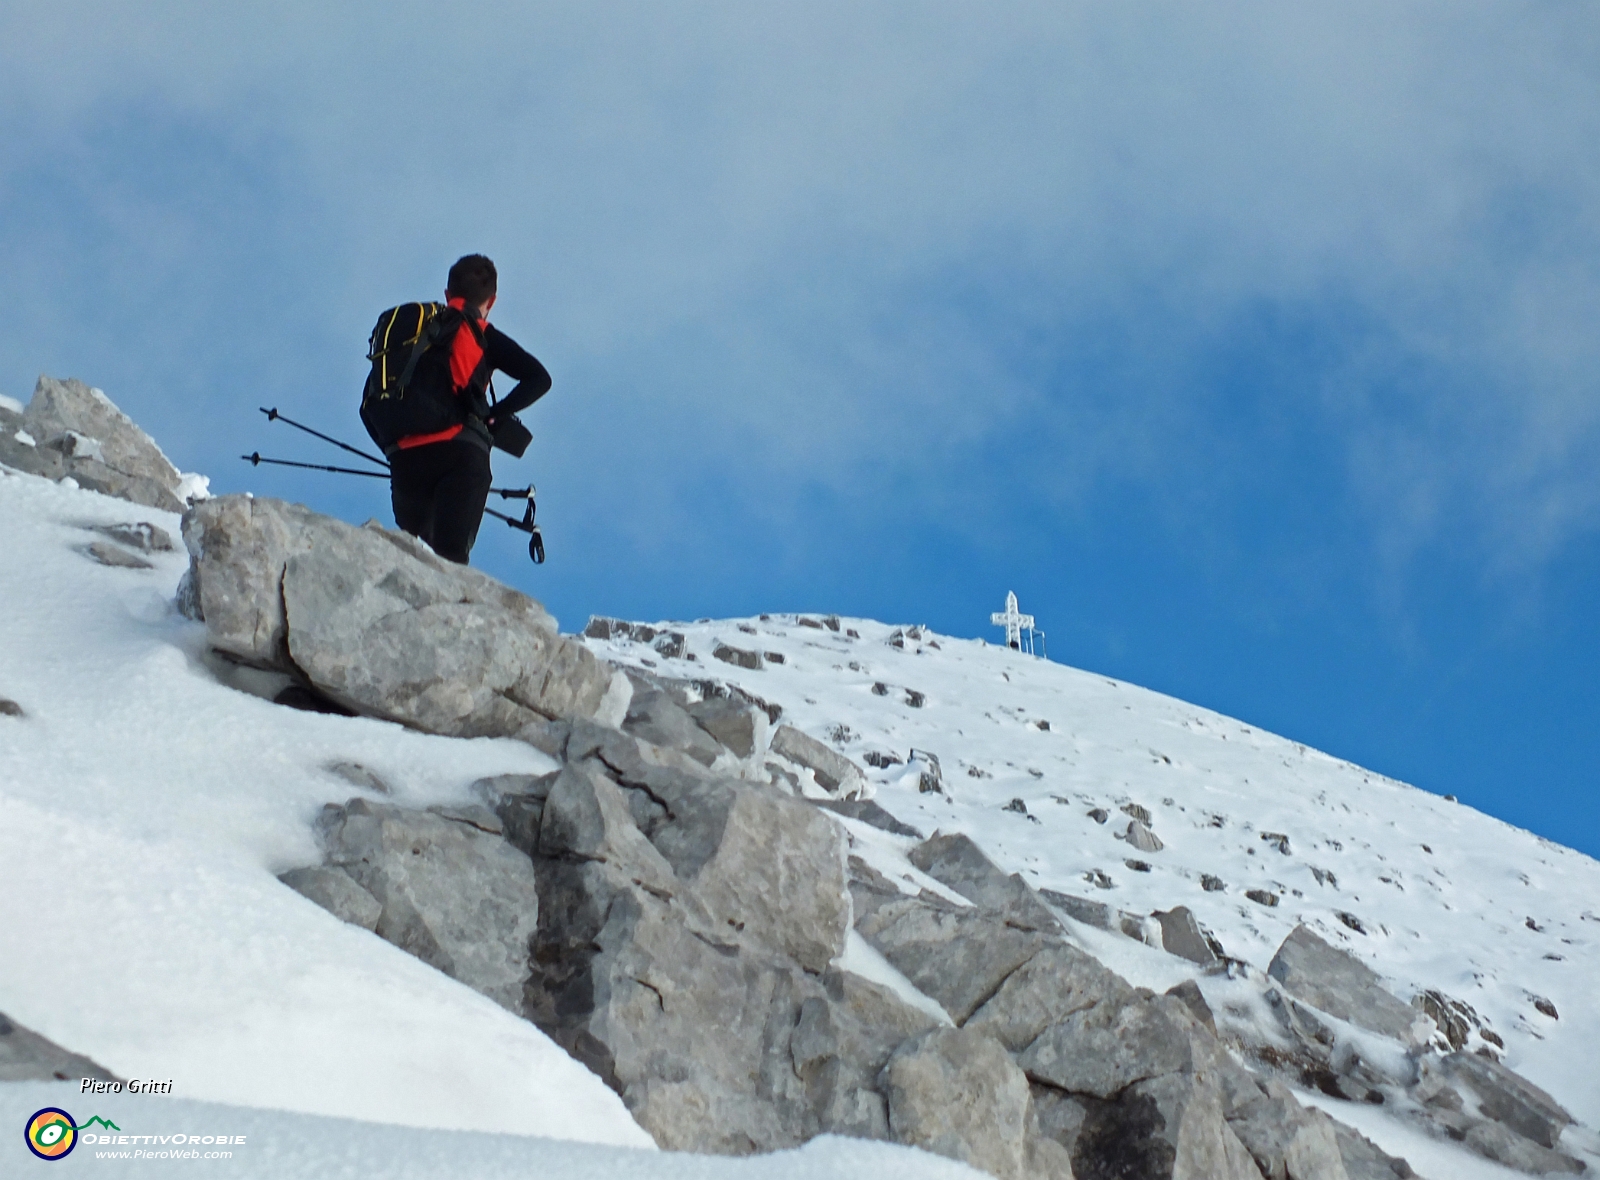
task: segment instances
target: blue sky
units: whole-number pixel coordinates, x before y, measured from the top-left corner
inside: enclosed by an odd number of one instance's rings
[[[365,336],[383,307],[437,294],[454,256],[481,249],[501,266],[497,322],[548,363],[557,385],[527,419],[537,441],[523,463],[496,462],[502,482],[537,481],[551,562],[533,570],[516,535],[488,521],[474,561],[544,600],[570,628],[594,612],[653,619],[827,609],[980,636],[1009,588],[1048,630],[1051,656],[1225,711],[1600,855],[1595,599],[1600,577],[1600,348],[1593,328],[1600,285],[1600,15],[1584,4],[1013,4],[343,5],[82,4],[0,10],[0,274],[10,311],[0,328],[0,393],[26,400],[40,371],[98,384],[213,488],[292,497],[354,520],[388,515],[382,484],[247,469],[243,451],[330,462],[333,454],[259,418],[265,404],[355,440]]]

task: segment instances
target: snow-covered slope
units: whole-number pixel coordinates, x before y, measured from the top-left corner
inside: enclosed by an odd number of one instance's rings
[[[864,763],[875,752],[906,760],[913,749],[933,753],[942,765],[944,793],[921,792],[918,773],[900,764],[870,770],[880,804],[924,833],[966,831],[1005,869],[1022,872],[1037,886],[1098,900],[1134,914],[1187,905],[1233,956],[1264,970],[1281,940],[1301,921],[1369,962],[1403,999],[1430,987],[1467,1002],[1506,1043],[1506,1063],[1553,1093],[1589,1128],[1600,1124],[1600,1078],[1591,1061],[1600,1041],[1600,863],[1471,809],[1173,698],[979,641],[848,618],[832,631],[815,616],[774,615],[738,620],[654,624],[686,636],[685,657],[667,659],[655,647],[625,639],[589,640],[597,652],[663,676],[716,678],[784,707],[784,719]],[[1140,983],[1164,988],[1193,973],[1190,965],[1121,935],[1079,930],[1107,962]],[[1125,842],[1128,803],[1147,809],[1162,850],[1142,853]],[[776,655],[754,671],[712,658],[718,645]],[[1276,907],[1249,899],[1248,890],[1273,895]]]
[[[177,537],[177,518],[81,490],[0,471],[0,695],[23,708],[0,725],[0,1012],[125,1076],[173,1080],[173,1098],[121,1098],[127,1118],[222,1117],[204,1102],[241,1107],[261,1150],[229,1175],[309,1174],[307,1160],[345,1160],[362,1175],[447,1175],[464,1158],[482,1175],[509,1174],[535,1149],[567,1168],[639,1176],[699,1174],[700,1161],[657,1155],[613,1094],[530,1025],[366,932],[343,924],[273,879],[277,871],[318,860],[310,823],[324,803],[359,792],[326,768],[341,759],[371,767],[406,805],[461,800],[478,776],[549,769],[545,756],[518,742],[432,738],[383,723],[297,712],[231,689],[203,654],[204,629],[175,615],[171,599],[187,560],[181,552],[151,555],[153,570],[107,568],[84,555],[96,525],[149,520]],[[1187,904],[1233,956],[1261,966],[1300,919],[1371,961],[1401,995],[1430,986],[1469,1002],[1506,1041],[1508,1063],[1554,1093],[1589,1127],[1600,1123],[1600,1090],[1585,1059],[1600,1029],[1592,1004],[1600,922],[1600,864],[1463,808],[1181,702],[984,644],[847,619],[838,632],[778,617],[683,625],[693,662],[629,642],[594,642],[603,653],[663,674],[732,681],[784,707],[786,719],[862,761],[870,750],[904,759],[913,746],[941,758],[945,793],[920,793],[916,775],[893,763],[870,772],[886,807],[924,830],[967,830],[1000,863],[1045,887],[1096,898],[1133,913]],[[971,1175],[957,1165],[885,1145],[828,1144],[767,1162],[718,1162],[730,1175]],[[1109,964],[1139,982],[1165,987],[1193,973],[1192,966],[1114,932],[1078,931]],[[1491,1165],[1366,1121],[1361,1127],[1433,1177],[1501,1174]],[[1147,807],[1164,849],[1142,854],[1114,837],[1128,822],[1122,804]],[[21,1121],[53,1087],[1,1085],[0,1120]],[[783,657],[755,671],[711,657],[718,641]],[[903,857],[904,841],[852,824],[874,856]],[[326,1118],[442,1130],[390,1132]],[[1275,909],[1245,898],[1248,889],[1279,895]],[[597,1145],[558,1150],[531,1135]]]

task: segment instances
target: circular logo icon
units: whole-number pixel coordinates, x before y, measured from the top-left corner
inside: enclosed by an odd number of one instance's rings
[[[68,1156],[76,1145],[78,1137],[73,1118],[67,1111],[49,1106],[38,1111],[29,1118],[24,1132],[28,1148],[38,1159],[55,1160]]]

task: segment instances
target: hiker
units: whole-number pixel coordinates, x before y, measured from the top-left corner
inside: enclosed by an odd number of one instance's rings
[[[363,404],[363,419],[390,461],[392,504],[397,527],[428,543],[441,558],[466,565],[481,523],[492,481],[490,451],[493,445],[520,457],[530,437],[514,415],[533,404],[551,388],[551,376],[538,360],[486,320],[497,296],[497,273],[491,259],[474,253],[461,258],[449,269],[444,306],[413,304],[394,309],[378,324],[385,337],[405,333],[395,322],[415,309],[417,330],[393,363],[407,362],[398,380],[376,365]],[[497,370],[520,382],[505,398],[491,405],[488,381]],[[370,356],[384,364],[388,344],[375,329]]]

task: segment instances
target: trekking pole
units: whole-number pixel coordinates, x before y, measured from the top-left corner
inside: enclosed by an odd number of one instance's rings
[[[388,471],[373,471],[314,464],[263,457],[257,451],[240,457],[255,466],[266,464],[276,465],[369,477],[389,478]]]
[[[302,431],[367,460],[378,464],[386,469],[390,466],[386,461],[313,429],[280,414],[276,408],[268,409],[261,406],[260,411],[271,421],[280,420]]]

